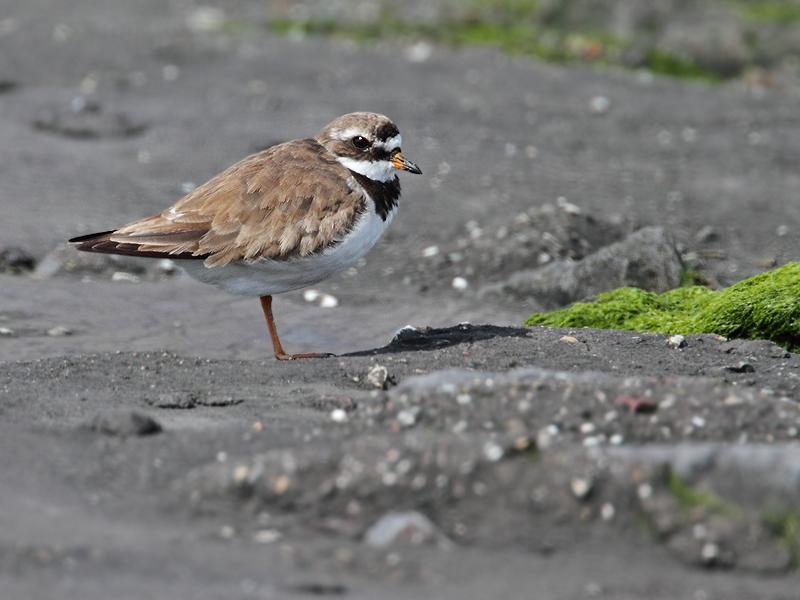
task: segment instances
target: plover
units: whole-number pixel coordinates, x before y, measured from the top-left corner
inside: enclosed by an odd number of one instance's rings
[[[338,117],[311,138],[288,141],[247,157],[198,187],[164,211],[113,230],[86,235],[68,240],[84,251],[177,260],[190,276],[236,295],[259,296],[277,360],[327,356],[320,353],[287,354],[282,347],[272,314],[272,296],[312,285],[355,263],[372,248],[394,218],[401,193],[397,170],[421,174],[421,170],[401,153],[401,132],[386,115],[358,111]]]

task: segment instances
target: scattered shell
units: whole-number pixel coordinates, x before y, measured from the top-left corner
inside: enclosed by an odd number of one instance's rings
[[[575,337],[570,335],[565,335],[560,338],[559,339],[560,342],[571,343],[578,343],[579,340]]]
[[[422,252],[422,256],[427,258],[434,257],[438,255],[440,251],[439,246],[433,245],[425,248]]]
[[[311,303],[316,301],[320,296],[320,291],[313,289],[308,289],[303,292],[303,297],[305,301]]]
[[[15,336],[15,331],[9,328],[5,327],[0,327],[0,336],[7,337],[11,337]]]

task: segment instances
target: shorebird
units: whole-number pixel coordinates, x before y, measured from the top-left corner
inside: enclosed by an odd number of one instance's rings
[[[319,131],[313,138],[292,140],[248,156],[201,185],[159,214],[110,230],[69,239],[79,250],[144,257],[175,259],[190,276],[234,294],[259,297],[276,357],[280,360],[323,357],[325,353],[288,354],[281,345],[272,311],[272,296],[318,283],[355,263],[371,249],[391,223],[397,211],[400,194],[399,171],[421,174],[419,167],[402,155],[400,130],[387,116],[368,112],[355,112],[338,117]]]

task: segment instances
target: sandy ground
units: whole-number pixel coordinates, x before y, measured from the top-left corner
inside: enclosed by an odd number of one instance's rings
[[[674,349],[662,336],[517,329],[531,308],[427,282],[425,248],[450,248],[477,226],[491,232],[531,209],[563,199],[588,214],[628,226],[661,224],[710,281],[726,284],[796,257],[800,219],[796,99],[787,94],[650,79],[634,73],[548,66],[487,51],[437,49],[421,63],[401,47],[278,38],[259,30],[224,34],[191,33],[185,25],[193,6],[158,2],[8,0],[0,16],[0,216],[0,246],[19,246],[41,260],[71,236],[119,224],[162,209],[180,195],[183,186],[202,181],[248,153],[284,139],[308,135],[339,113],[365,109],[386,112],[403,128],[405,152],[424,168],[424,178],[405,177],[402,210],[389,233],[361,266],[318,287],[339,299],[337,308],[323,309],[296,292],[275,301],[285,345],[293,351],[322,350],[355,354],[309,363],[274,363],[256,301],[229,297],[179,276],[112,282],[110,274],[0,277],[0,361],[0,445],[4,463],[0,500],[0,595],[5,598],[270,598],[331,596],[353,598],[796,598],[799,582],[789,550],[763,523],[764,511],[786,515],[797,507],[798,357],[765,342],[743,344],[701,335]],[[414,510],[431,520],[410,542],[374,546],[365,541],[372,525],[394,510]],[[723,518],[708,506],[681,507],[668,483],[670,472],[740,508]],[[407,334],[387,348],[396,330],[408,324],[446,328]],[[608,112],[591,110],[598,95],[609,100]],[[496,327],[454,327],[460,322],[491,323]]]

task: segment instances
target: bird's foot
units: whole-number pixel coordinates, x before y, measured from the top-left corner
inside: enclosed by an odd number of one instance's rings
[[[305,352],[307,353],[290,354],[284,353],[275,353],[276,360],[283,361],[305,359],[322,358],[326,358],[336,356],[335,354],[331,353]]]

